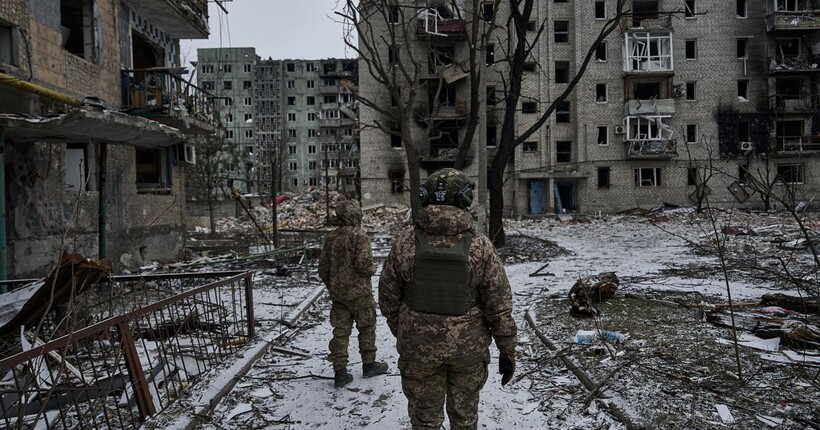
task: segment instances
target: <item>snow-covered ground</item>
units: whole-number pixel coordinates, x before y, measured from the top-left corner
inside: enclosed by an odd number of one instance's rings
[[[704,220],[695,221],[686,210],[658,219],[657,225],[640,216],[618,216],[581,223],[567,223],[552,219],[512,222],[507,229],[508,234],[549,240],[568,251],[548,258],[529,254],[529,262],[510,264],[506,268],[514,292],[514,314],[520,330],[519,370],[513,383],[502,388],[497,370],[497,352],[493,346],[490,378],[481,393],[479,428],[496,429],[560,429],[623,428],[622,424],[604,412],[597,401],[584,406],[585,392],[571,373],[554,366],[555,360],[545,362],[542,347],[524,320],[527,309],[538,317],[537,305],[549,297],[564,296],[578,278],[606,271],[613,271],[623,280],[617,293],[669,291],[695,293],[725,302],[727,288],[716,257],[695,249],[692,243],[709,243],[713,226]],[[212,417],[201,424],[201,428],[384,429],[410,428],[396,364],[395,340],[380,315],[377,329],[378,357],[392,367],[389,376],[362,379],[355,329],[350,344],[351,369],[355,380],[343,389],[333,389],[331,366],[324,360],[332,330],[327,320],[330,304],[326,292],[300,319],[300,329],[280,346],[302,352],[304,356],[269,350],[216,407]],[[277,322],[318,284],[316,278],[306,274],[302,285],[286,287],[272,274],[260,274],[255,281],[256,316],[260,320],[263,337],[272,338],[287,331]],[[748,277],[731,275],[730,286],[734,300],[753,299],[771,290],[771,285]],[[727,237],[729,250],[754,248],[783,257],[783,252],[772,247],[770,235]],[[764,227],[774,224],[788,225],[790,221],[785,217],[729,218],[729,214],[719,214],[718,232],[725,224]],[[720,423],[718,411],[702,412],[707,421]],[[796,263],[807,258],[807,253],[785,255],[788,260]],[[549,380],[527,376],[534,369],[550,374]],[[560,341],[567,341],[575,332],[557,333]],[[549,276],[530,276],[540,268]],[[198,390],[191,400],[196,403],[204,390]],[[378,276],[373,276],[374,294],[377,294]],[[543,392],[551,393],[545,403]],[[782,238],[790,234],[779,229]],[[191,419],[188,414],[176,418]]]

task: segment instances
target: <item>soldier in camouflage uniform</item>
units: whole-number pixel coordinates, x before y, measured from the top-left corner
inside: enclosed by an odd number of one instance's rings
[[[358,332],[359,348],[363,364],[363,377],[370,377],[388,372],[387,364],[375,361],[376,355],[375,333],[376,325],[375,304],[372,291],[371,276],[375,273],[369,237],[361,228],[361,210],[357,203],[350,201],[343,201],[338,204],[335,211],[339,227],[326,235],[319,263],[319,275],[327,287],[332,303],[330,314],[330,322],[333,329],[333,337],[329,344],[330,353],[327,358],[332,364],[335,372],[334,384],[338,389],[352,381],[353,377],[347,370],[349,337],[355,320]]]
[[[410,228],[398,235],[383,268],[379,285],[379,305],[391,331],[396,336],[403,390],[408,400],[408,410],[413,429],[440,429],[444,419],[443,406],[444,402],[452,429],[477,429],[479,392],[487,380],[490,357],[489,346],[493,338],[499,351],[499,372],[503,375],[501,383],[506,384],[514,373],[517,328],[511,315],[512,307],[511,289],[501,261],[487,236],[473,232],[473,218],[467,210],[471,203],[474,184],[460,170],[444,169],[431,174],[420,189],[423,207],[415,228]],[[413,308],[426,299],[415,295],[421,280],[445,276],[446,268],[431,276],[415,271],[418,261],[416,254],[421,246],[444,247],[457,247],[459,242],[465,243],[466,282],[467,288],[466,311],[459,315],[420,311]],[[443,290],[451,282],[437,284]],[[420,245],[420,240],[427,240],[427,245]]]

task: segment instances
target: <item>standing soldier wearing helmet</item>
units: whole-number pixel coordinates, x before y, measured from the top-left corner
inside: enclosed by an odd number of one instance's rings
[[[477,429],[479,392],[487,380],[490,357],[489,346],[493,338],[500,352],[499,365],[503,385],[510,381],[514,371],[517,328],[512,317],[512,298],[510,286],[501,261],[488,237],[473,230],[473,218],[467,210],[472,201],[475,185],[464,173],[448,167],[431,174],[419,190],[423,208],[416,225],[398,235],[383,267],[379,285],[379,305],[393,334],[397,337],[398,363],[413,429],[439,429],[444,419],[443,406],[445,402],[451,429]]]
[[[376,325],[375,304],[372,291],[371,276],[375,273],[369,236],[360,228],[362,215],[359,205],[352,201],[343,201],[338,204],[335,210],[339,227],[326,235],[319,262],[319,276],[326,285],[332,301],[330,316],[330,322],[333,328],[333,337],[329,344],[328,360],[332,363],[335,372],[334,383],[336,388],[340,388],[353,381],[353,376],[347,371],[349,338],[355,320],[358,332],[359,348],[363,364],[363,377],[367,378],[388,372],[388,364],[375,361],[376,355],[375,333]]]

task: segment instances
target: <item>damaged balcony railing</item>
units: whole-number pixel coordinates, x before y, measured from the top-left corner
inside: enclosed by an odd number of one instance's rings
[[[20,339],[24,351],[0,360],[0,428],[41,428],[50,429],[87,428],[137,428],[148,417],[164,409],[178,398],[185,395],[202,375],[235,353],[254,336],[252,273],[222,272],[222,279],[167,296],[188,281],[215,274],[178,274],[110,278],[111,287],[122,294],[108,294],[114,304],[105,304],[104,300],[92,306],[89,311],[115,315],[47,341],[41,341],[35,333],[21,329]],[[146,297],[145,291],[134,290],[148,290],[162,299],[118,315],[116,307],[129,307],[129,296]]]
[[[662,139],[657,140],[634,140],[626,141],[627,147],[627,158],[635,159],[640,158],[670,158],[677,155],[676,147],[676,143],[674,140]]]
[[[807,29],[820,29],[820,19],[816,11],[777,11],[766,16],[767,31],[782,30]]]
[[[217,123],[213,107],[214,96],[205,90],[183,79],[180,75],[182,68],[151,68],[141,69],[121,70],[123,94],[122,106],[130,114],[146,117],[187,132],[202,134],[209,134],[215,131]]]
[[[777,152],[781,154],[788,153],[815,152],[820,150],[820,135],[810,135],[806,136],[776,136]]]

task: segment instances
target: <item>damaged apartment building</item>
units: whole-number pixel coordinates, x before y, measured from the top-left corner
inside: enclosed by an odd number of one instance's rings
[[[300,192],[329,185],[330,189],[358,195],[358,158],[357,107],[349,91],[342,85],[344,80],[356,81],[357,77],[357,61],[351,59],[293,60],[259,59],[254,48],[210,48],[198,50],[198,77],[200,86],[213,89],[219,97],[220,115],[226,127],[226,138],[240,147],[245,155],[245,167],[243,172],[225,172],[228,177],[246,178],[249,192],[266,195],[270,193],[272,180],[277,180],[277,190],[284,193]]]
[[[184,239],[182,211],[185,165],[195,162],[195,148],[187,143],[191,135],[215,132],[210,95],[188,82],[179,57],[179,39],[203,39],[209,36],[207,1],[201,0],[3,0],[0,9],[0,152],[4,193],[0,191],[0,265],[2,278],[42,276],[56,264],[62,251],[76,252],[92,258],[109,258],[122,267],[136,266],[145,261],[180,258]]]
[[[594,57],[574,90],[535,134],[517,148],[505,175],[505,217],[569,211],[611,212],[663,204],[692,205],[702,190],[712,205],[760,207],[762,199],[743,184],[753,179],[771,184],[774,193],[789,191],[798,199],[809,200],[820,184],[820,124],[818,82],[820,55],[820,0],[628,0],[619,27],[594,49]],[[463,9],[469,2],[432,0],[385,2],[401,12],[361,15],[386,34],[411,34],[393,48],[386,41],[380,48],[385,58],[413,53],[428,64],[431,73],[418,79],[419,89],[443,78],[448,84],[435,98],[418,97],[417,108],[437,108],[436,132],[426,138],[418,121],[413,123],[420,147],[421,176],[451,162],[467,128],[471,103],[469,79],[447,80],[448,65],[468,65],[470,14]],[[537,0],[525,34],[533,39],[543,24],[543,31],[524,69],[521,100],[516,115],[516,130],[526,130],[568,86],[602,27],[615,14],[616,0]],[[382,97],[384,110],[362,108],[363,193],[378,201],[407,202],[406,163],[400,140],[381,129],[366,126],[387,120],[391,99]],[[486,45],[476,45],[487,61],[475,62],[485,80],[478,93],[482,122],[473,141],[466,171],[476,178],[480,150],[491,160],[501,127],[504,76],[509,65],[500,60],[507,35],[497,27],[485,26],[494,33]],[[506,23],[505,3],[493,11],[494,2],[485,2],[477,19]],[[362,75],[361,92],[367,96],[382,91],[374,76]],[[414,30],[405,33],[387,31],[404,23]]]

